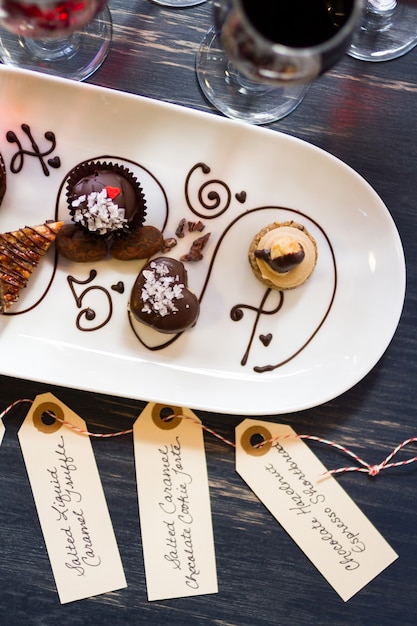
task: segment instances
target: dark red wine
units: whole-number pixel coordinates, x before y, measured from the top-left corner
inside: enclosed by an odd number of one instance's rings
[[[354,0],[242,0],[243,7],[248,18],[252,25],[262,36],[271,41],[292,47],[301,48],[315,46],[333,37],[348,18],[352,10]]]
[[[61,37],[67,33],[77,30],[86,24],[95,16],[105,3],[105,0],[0,0],[0,21],[5,28],[17,34],[31,38]]]

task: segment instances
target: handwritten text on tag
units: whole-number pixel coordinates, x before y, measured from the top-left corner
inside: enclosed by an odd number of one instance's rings
[[[156,404],[148,404],[134,424],[134,446],[141,528],[148,598],[154,600],[197,595],[217,592],[217,580],[206,462],[203,435],[198,419],[190,410],[166,407]],[[168,421],[162,421],[163,412],[167,409],[177,414]],[[177,416],[184,415],[193,418],[189,420]]]
[[[127,585],[93,452],[89,438],[63,426],[59,420],[46,420],[44,415],[52,414],[71,423],[82,430],[86,429],[85,423],[73,412],[51,394],[43,394],[36,398],[19,431],[19,439],[59,596],[61,604],[122,588]]]
[[[236,429],[236,470],[253,491],[313,563],[345,602],[349,599],[396,559],[397,555],[333,477],[321,478],[326,469],[303,441],[291,436],[296,434],[289,426],[246,419]],[[260,436],[266,442],[277,437],[283,438],[260,447],[252,445],[253,436]]]

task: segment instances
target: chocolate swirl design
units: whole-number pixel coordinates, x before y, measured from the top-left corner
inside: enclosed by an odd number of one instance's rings
[[[199,205],[198,210],[191,200],[191,180],[196,171],[201,170],[206,176],[211,172],[210,167],[203,163],[198,163],[191,169],[186,178],[185,185],[185,195],[187,204],[191,211],[200,218],[209,219],[214,219],[226,212],[230,205],[232,197],[231,191],[229,187],[225,182],[215,178],[207,181],[200,185],[197,192],[197,197]]]

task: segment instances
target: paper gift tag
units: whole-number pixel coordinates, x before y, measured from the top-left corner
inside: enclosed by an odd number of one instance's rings
[[[134,424],[134,448],[141,529],[148,599],[156,600],[205,594],[217,592],[217,579],[207,471],[202,428],[197,417],[189,409],[152,404],[147,405]],[[175,415],[168,421],[163,421],[164,415]],[[188,416],[191,420],[178,417],[180,415]]]
[[[83,430],[87,428],[83,420],[51,394],[47,393],[36,397],[31,408],[20,429],[18,435],[46,546],[61,603],[66,603],[126,587],[126,582],[113,529],[89,437],[64,426],[57,420],[48,419],[49,412]]]
[[[334,478],[330,476],[323,479],[322,474],[327,470],[310,449],[301,439],[293,438],[284,439],[258,447],[253,445],[260,440],[267,442],[277,436],[296,435],[290,426],[246,419],[236,428],[236,470],[344,601],[348,600],[395,560],[398,556]]]

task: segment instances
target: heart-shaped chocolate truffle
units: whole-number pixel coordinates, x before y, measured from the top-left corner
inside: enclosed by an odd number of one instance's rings
[[[150,262],[142,269],[137,278],[132,289],[130,301],[130,309],[135,318],[146,325],[162,333],[176,334],[184,331],[195,325],[199,314],[199,302],[194,293],[188,289],[188,276],[183,263],[168,257],[158,257]]]

